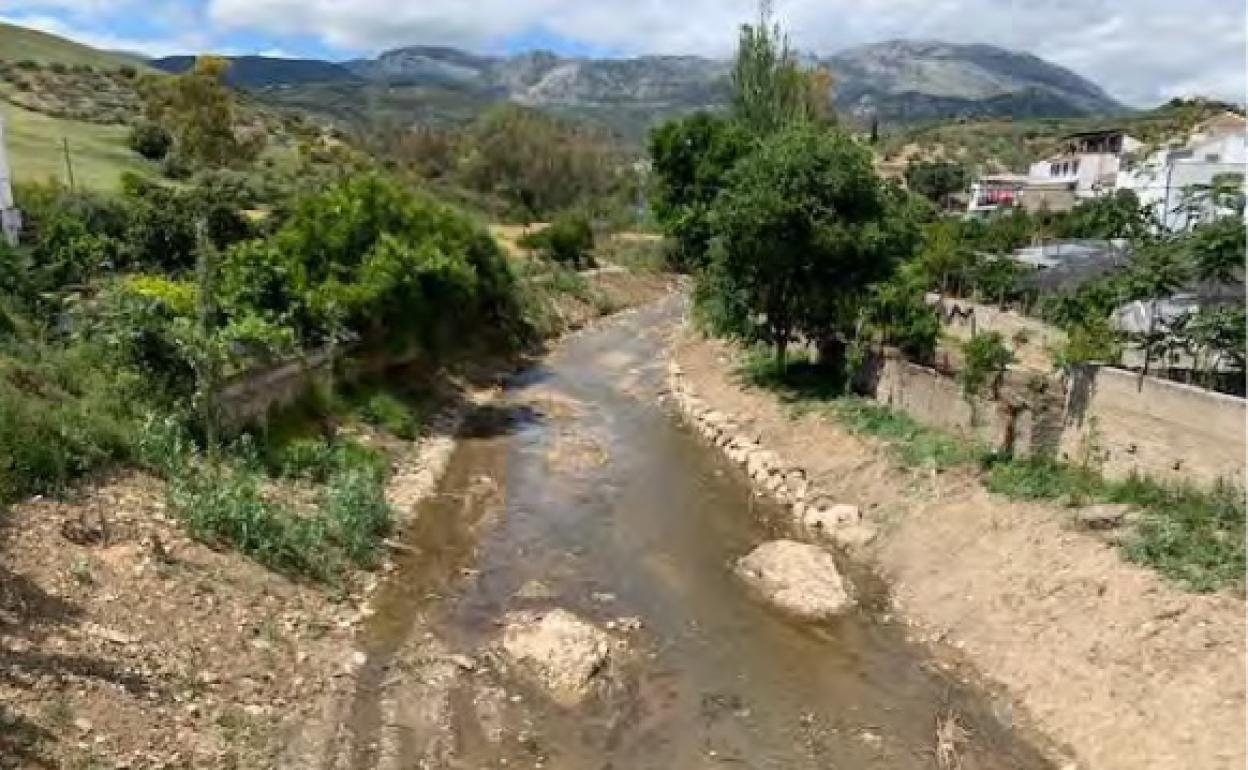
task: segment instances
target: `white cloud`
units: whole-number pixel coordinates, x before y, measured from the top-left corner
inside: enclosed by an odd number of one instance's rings
[[[12,17],[0,13],[0,22],[15,24],[73,40],[86,45],[103,50],[136,53],[159,57],[212,48],[206,36],[190,32],[171,37],[151,38],[131,37],[80,26],[65,21],[58,17],[43,15]]]

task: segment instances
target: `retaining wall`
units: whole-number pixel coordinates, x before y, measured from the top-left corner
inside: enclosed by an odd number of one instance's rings
[[[1151,377],[1108,367],[1089,365],[1073,369],[1068,383],[1060,452],[1065,460],[1099,466],[1108,477],[1122,478],[1134,473],[1175,481],[1190,480],[1204,485],[1223,478],[1243,485],[1245,474],[1245,399]]]

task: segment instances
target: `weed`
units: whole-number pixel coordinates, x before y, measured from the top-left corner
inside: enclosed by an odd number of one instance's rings
[[[904,466],[915,468],[932,468],[942,471],[969,464],[984,453],[979,445],[921,425],[907,416],[861,398],[849,397],[830,403],[827,409],[835,418],[854,432],[884,440]]]
[[[1229,485],[1219,485],[1209,492],[1188,487],[1168,487],[1137,478],[1113,486],[1106,495],[1110,501],[1128,503],[1139,507],[1143,514],[1134,537],[1126,546],[1127,556],[1138,563],[1154,567],[1170,578],[1200,592],[1206,592],[1243,583],[1245,569],[1245,507],[1243,490]]]
[[[169,484],[170,506],[181,518],[192,536],[205,542],[231,544],[244,554],[273,569],[323,580],[331,579],[336,573],[335,559],[330,547],[328,527],[320,517],[302,517],[281,507],[268,504],[261,498],[258,475],[244,468],[227,466],[199,466],[192,464]]]
[[[69,574],[78,585],[87,586],[95,583],[90,562],[87,558],[77,557],[71,563],[69,569]]]
[[[361,567],[372,567],[375,563],[380,541],[389,533],[392,522],[391,510],[385,499],[383,475],[367,465],[355,464],[336,473],[329,481],[321,508],[322,513],[333,536],[348,558]]]
[[[798,413],[813,411],[827,414],[854,432],[883,440],[905,466],[943,470],[980,464],[986,489],[1012,499],[1058,502],[1073,507],[1099,502],[1128,504],[1140,511],[1141,519],[1123,546],[1128,559],[1151,567],[1192,590],[1204,592],[1241,584],[1246,569],[1244,490],[1224,484],[1208,491],[1135,477],[1119,482],[1105,480],[1095,469],[1046,458],[1017,459],[991,454],[982,446],[924,426],[884,406],[857,397],[840,397],[840,383],[834,374],[798,357],[783,372],[768,349],[759,347],[746,352],[737,373],[747,383],[775,391]],[[999,365],[999,361],[982,369],[986,376]]]
[[[401,439],[412,440],[419,436],[421,420],[411,407],[392,394],[384,391],[377,391],[369,396],[360,409],[362,417],[368,422]]]
[[[1243,490],[1222,483],[1211,490],[1201,490],[1188,485],[1171,485],[1135,475],[1124,481],[1107,481],[1093,471],[1048,459],[1000,460],[989,463],[985,483],[989,490],[1016,499],[1061,501],[1071,506],[1096,502],[1128,504],[1141,512],[1141,519],[1124,546],[1127,556],[1138,563],[1152,567],[1173,580],[1201,593],[1242,582],[1245,568],[1245,507]]]
[[[62,732],[68,729],[74,721],[75,714],[70,696],[65,690],[58,690],[47,703],[44,707],[44,718],[49,728],[56,732]]]

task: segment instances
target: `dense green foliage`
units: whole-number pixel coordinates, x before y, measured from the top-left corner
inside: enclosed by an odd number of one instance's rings
[[[994,331],[979,334],[963,344],[964,363],[959,372],[959,379],[966,394],[971,397],[980,394],[986,385],[995,389],[1006,370],[1015,360],[1013,354],[1004,341],[1000,333]]]
[[[794,123],[817,122],[831,117],[830,97],[831,77],[822,71],[806,71],[799,62],[797,54],[780,28],[772,23],[766,8],[757,25],[742,25],[737,54],[731,76],[733,114],[747,130],[756,135],[765,136]]]
[[[907,166],[905,173],[906,184],[910,190],[942,206],[947,203],[950,195],[965,191],[970,181],[968,170],[962,164],[946,160],[930,161],[922,161],[912,160]]]
[[[242,164],[255,159],[263,147],[266,135],[255,131],[245,134],[238,127],[239,120],[234,96],[224,81],[230,63],[218,57],[205,56],[198,59],[192,69],[179,76],[147,77],[142,84],[147,118],[162,128],[173,138],[176,151],[180,157],[197,166],[217,168]]]
[[[728,172],[754,146],[750,136],[736,121],[707,113],[697,113],[688,117],[671,121],[654,130],[649,140],[655,180],[651,203],[656,218],[673,241],[675,250],[671,260],[676,268],[688,270],[704,267],[712,233],[709,217],[712,204],[725,185]]]
[[[560,264],[577,270],[587,267],[592,267],[594,261],[595,237],[593,229],[588,217],[578,212],[564,212],[555,218],[549,227],[531,233],[521,238],[519,242],[521,246],[538,251],[546,257]]]
[[[544,220],[559,212],[576,207],[591,211],[596,216],[615,215],[637,203],[638,174],[616,141],[599,131],[516,105],[502,105],[485,111],[465,127],[453,129],[404,129],[382,136],[383,152],[442,190],[473,196],[477,204],[506,219],[528,223]]]
[[[128,138],[128,144],[134,152],[149,160],[158,161],[163,160],[173,147],[173,138],[169,132],[154,122],[145,121],[137,124],[132,128]]]
[[[788,345],[801,336],[817,340],[852,331],[866,286],[888,277],[895,264],[911,250],[916,239],[895,192],[880,185],[872,169],[869,153],[842,131],[799,125],[780,131],[734,168],[711,213],[716,234],[701,291],[706,318],[719,330],[774,344],[782,361]]]

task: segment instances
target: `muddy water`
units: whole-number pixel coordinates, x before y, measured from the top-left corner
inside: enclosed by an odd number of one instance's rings
[[[458,450],[439,497],[427,504],[406,540],[414,549],[383,593],[368,638],[368,658],[352,717],[357,744],[352,766],[376,767],[385,693],[408,686],[397,660],[418,638],[436,634],[449,648],[482,662],[455,683],[440,738],[451,748],[432,762],[427,731],[391,748],[391,766],[615,768],[1045,768],[1050,766],[1010,729],[1008,708],[949,674],[887,618],[884,590],[863,570],[847,565],[864,606],[841,620],[818,628],[795,624],[753,601],[731,574],[731,563],[761,542],[779,536],[782,512],[752,498],[741,474],[682,427],[659,397],[664,383],[663,336],[680,312],[671,300],[572,339],[544,362],[512,380],[505,406],[477,418]],[[604,626],[620,618],[638,618],[642,629],[619,634],[627,640],[594,697],[578,710],[559,709],[492,661],[502,616],[514,608],[562,606]],[[945,735],[957,756],[943,752],[936,725],[951,718],[959,726]]]

